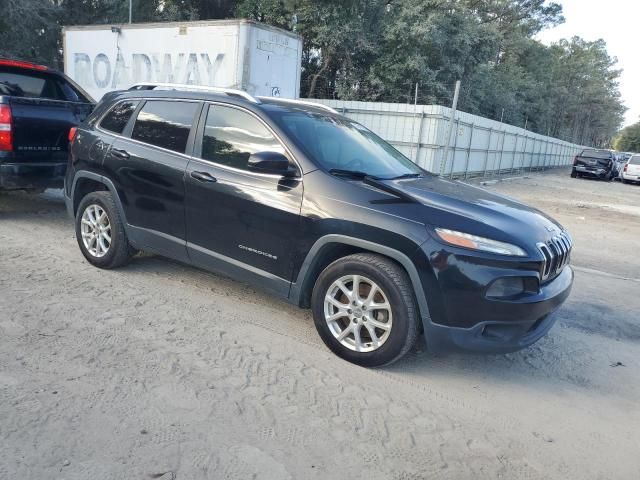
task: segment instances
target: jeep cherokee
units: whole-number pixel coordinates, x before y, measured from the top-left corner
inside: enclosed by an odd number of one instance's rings
[[[73,132],[65,189],[67,207],[75,222],[77,242],[85,258],[100,269],[124,265],[137,250],[149,251],[244,281],[267,290],[301,307],[311,307],[317,331],[328,348],[344,359],[367,367],[389,364],[408,352],[422,331],[429,349],[501,352],[515,351],[538,341],[554,324],[554,313],[569,295],[574,277],[569,262],[573,239],[557,222],[540,212],[516,201],[463,183],[444,179],[423,170],[368,129],[323,105],[275,98],[255,98],[243,91],[155,84],[137,86],[128,91],[108,93],[85,122]]]

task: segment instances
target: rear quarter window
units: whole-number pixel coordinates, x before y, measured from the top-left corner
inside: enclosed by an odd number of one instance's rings
[[[129,101],[127,102],[122,102],[117,104],[105,115],[100,123],[100,128],[113,133],[121,134],[129,121],[139,103],[138,101]]]
[[[136,140],[180,153],[185,153],[188,137],[193,124],[195,114],[199,107],[199,103],[193,102],[149,100],[144,105],[137,116],[131,137]]]

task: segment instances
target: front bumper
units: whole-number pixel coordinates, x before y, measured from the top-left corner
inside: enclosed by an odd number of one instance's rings
[[[67,165],[66,161],[65,163],[4,163],[0,164],[0,189],[11,190],[9,189],[52,188],[62,188]]]
[[[526,295],[514,300],[497,300],[477,297],[474,302],[469,296],[465,299],[471,303],[466,309],[469,327],[453,326],[436,323],[431,319],[423,319],[427,345],[430,351],[449,351],[453,350],[489,353],[506,353],[516,351],[531,345],[544,336],[551,328],[555,322],[555,312],[569,296],[573,282],[574,274],[570,266],[566,266],[556,278],[541,287],[537,294]]]

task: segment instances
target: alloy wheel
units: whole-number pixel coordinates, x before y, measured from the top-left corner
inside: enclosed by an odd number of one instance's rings
[[[345,347],[351,350],[359,352],[370,352],[378,349],[388,340],[392,327],[392,310],[386,294],[373,280],[361,275],[348,275],[335,280],[328,289],[324,301],[324,316],[332,335]]]
[[[81,221],[81,234],[84,247],[93,257],[100,258],[107,254],[111,246],[111,225],[106,212],[99,204],[91,204],[84,210]]]

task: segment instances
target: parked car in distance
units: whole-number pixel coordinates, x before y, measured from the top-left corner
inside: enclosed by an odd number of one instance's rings
[[[574,159],[571,175],[572,178],[581,177],[587,177],[596,178],[609,181],[614,177],[614,153],[609,150],[589,149],[585,149],[578,155]]]
[[[19,189],[38,191],[51,187],[62,188],[68,155],[68,135],[70,128],[84,120],[94,107],[92,99],[63,74],[47,67],[31,63],[5,59],[0,59],[0,190]]]
[[[640,154],[634,154],[627,161],[623,168],[622,173],[622,179],[623,183],[640,183]]]
[[[554,313],[570,294],[574,274],[569,264],[573,240],[562,226],[546,215],[517,201],[460,182],[444,179],[425,171],[366,128],[323,105],[275,98],[253,97],[242,91],[165,85],[140,85],[129,91],[109,93],[73,135],[64,193],[69,214],[74,218],[78,245],[85,258],[98,268],[116,268],[126,263],[137,250],[146,250],[236,278],[269,291],[298,306],[312,309],[315,326],[324,343],[340,357],[364,366],[387,365],[407,353],[423,330],[429,350],[459,349],[482,352],[510,352],[529,346],[547,333],[555,321]]]
[[[613,166],[612,179],[615,181],[622,181],[622,174],[623,168],[628,158],[624,154],[620,153],[614,153],[614,162]]]

